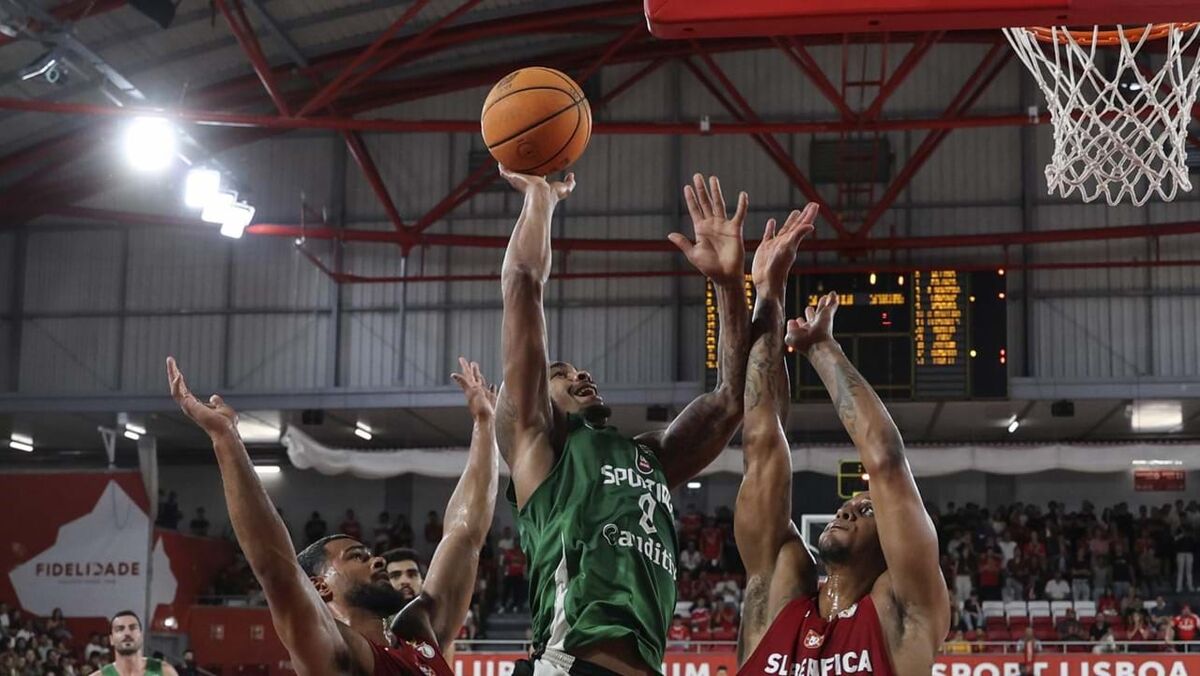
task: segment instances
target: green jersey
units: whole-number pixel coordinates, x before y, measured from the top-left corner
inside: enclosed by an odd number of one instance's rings
[[[146,658],[144,676],[162,676],[163,672],[161,660],[153,658]],[[98,672],[103,676],[120,676],[115,664],[107,664]]]
[[[534,646],[569,652],[597,643],[622,638],[633,638],[640,656],[650,668],[661,670],[666,638],[676,602],[675,584],[677,548],[670,489],[661,465],[651,449],[621,434],[613,427],[591,427],[580,416],[570,415],[567,443],[551,472],[516,515],[522,548],[528,557]],[[515,495],[510,485],[509,500],[515,505]]]

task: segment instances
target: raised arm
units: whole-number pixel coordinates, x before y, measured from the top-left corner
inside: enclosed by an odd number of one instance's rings
[[[503,320],[502,327],[503,386],[498,406],[497,435],[500,450],[511,471],[518,505],[523,506],[527,498],[553,469],[554,457],[550,439],[553,416],[547,384],[548,363],[542,291],[551,271],[551,219],[557,202],[567,197],[574,188],[574,174],[568,174],[565,182],[548,183],[544,178],[511,173],[502,168],[501,173],[513,187],[524,193],[524,204],[510,239],[502,267]]]
[[[735,539],[748,575],[738,649],[739,663],[752,653],[780,610],[796,596],[815,594],[817,585],[815,564],[791,518],[792,465],[784,425],[791,395],[784,356],[784,302],[787,280],[800,241],[812,231],[817,206],[812,204],[803,212],[795,211],[777,234],[774,220],[769,221],[751,268],[757,296],[751,329],[752,343],[746,377],[743,431],[744,471],[734,514]]]
[[[443,536],[433,556],[421,596],[400,613],[396,623],[409,623],[411,613],[423,613],[439,645],[447,658],[467,614],[475,587],[479,556],[492,522],[497,491],[498,457],[494,423],[496,394],[480,373],[479,364],[459,358],[462,372],[453,374],[452,378],[463,389],[474,423],[470,450],[465,469],[446,507]]]
[[[900,433],[877,394],[848,359],[832,336],[832,324],[839,300],[836,291],[821,298],[816,308],[806,308],[806,317],[789,321],[787,342],[806,355],[822,380],[870,478],[870,494],[892,592],[902,607],[907,624],[917,623],[935,650],[948,631],[949,609],[946,587],[940,571],[936,531],[926,511],[905,455]]]
[[[218,463],[230,518],[236,537],[256,578],[264,590],[277,633],[294,661],[299,673],[357,673],[354,669],[371,673],[374,667],[374,658],[366,640],[351,630],[341,628],[300,566],[286,528],[260,482],[238,433],[236,412],[217,395],[213,395],[207,404],[200,401],[191,393],[173,358],[167,358],[167,371],[172,395],[184,413],[210,436]]]
[[[638,439],[654,448],[663,465],[669,484],[674,487],[686,482],[714,460],[726,446],[742,420],[747,357],[749,350],[749,315],[744,292],[745,251],[743,237],[743,224],[748,206],[747,193],[740,193],[735,214],[729,218],[719,181],[715,176],[709,178],[707,184],[701,174],[695,174],[692,185],[684,187],[685,199],[693,222],[695,237],[694,243],[679,233],[671,233],[668,238],[685,254],[692,265],[714,283],[720,324],[718,341],[719,359],[718,382],[716,388],[692,401],[665,430],[641,435]]]

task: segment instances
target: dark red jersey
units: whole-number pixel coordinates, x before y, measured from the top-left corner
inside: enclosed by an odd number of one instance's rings
[[[847,676],[853,674],[880,676],[897,676],[890,663],[882,629],[873,601],[867,596],[828,622],[821,617],[816,598],[796,598],[781,611],[761,640],[755,651],[738,672],[739,676],[756,676],[763,674],[778,676]]]

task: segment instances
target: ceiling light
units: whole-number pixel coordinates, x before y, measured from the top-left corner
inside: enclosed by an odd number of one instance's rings
[[[354,431],[355,435],[365,440],[370,441],[373,437],[372,433],[366,430],[357,427]]]
[[[281,474],[281,467],[277,465],[254,465],[254,470],[259,476],[276,475]]]
[[[140,171],[158,171],[168,167],[176,155],[176,130],[166,119],[159,117],[139,117],[132,120],[126,130],[124,140],[124,147],[127,159],[133,168]]]
[[[373,431],[371,427],[366,423],[362,421],[356,421],[356,428],[363,430],[369,433]]]
[[[245,229],[253,219],[256,208],[242,201],[227,205],[224,209],[221,224],[220,235],[236,239],[241,238]]]
[[[691,481],[686,483],[686,487],[691,490],[701,489],[702,484],[698,481]]]
[[[1180,401],[1135,401],[1131,407],[1131,425],[1134,432],[1169,432],[1182,426],[1183,422],[1182,407]]]
[[[34,450],[33,443],[33,439],[29,436],[13,433],[10,437],[10,448],[26,452],[31,452]]]
[[[217,170],[202,168],[194,168],[188,171],[185,181],[185,203],[189,208],[202,209],[220,192],[221,173]]]
[[[130,423],[126,422],[125,425],[125,429],[136,434],[140,435],[144,435],[147,433],[146,428],[140,425],[134,423]]]
[[[209,199],[203,206],[203,210],[201,214],[201,220],[210,223],[221,224],[227,207],[237,201],[237,193],[232,191],[226,191],[218,190],[215,194],[211,195]]]
[[[1007,427],[1007,431],[1011,434],[1016,432],[1020,426],[1020,422],[1015,416]]]
[[[138,433],[127,428],[124,432],[124,436],[129,439],[136,441],[140,439],[141,435]]]
[[[877,278],[876,273],[873,272],[869,274],[869,284],[873,285],[876,284]]]

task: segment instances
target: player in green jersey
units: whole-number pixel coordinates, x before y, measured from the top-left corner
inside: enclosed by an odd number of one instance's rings
[[[178,676],[177,671],[167,662],[153,658],[143,657],[143,634],[139,617],[133,611],[125,610],[114,615],[110,623],[110,643],[114,651],[114,661],[91,675],[94,676]]]
[[[718,387],[694,400],[665,430],[629,438],[606,424],[610,413],[591,374],[581,368],[548,358],[542,294],[551,269],[550,225],[554,207],[574,190],[574,175],[553,184],[542,178],[502,172],[511,185],[524,194],[524,204],[510,240],[502,268],[504,384],[497,413],[498,445],[511,470],[510,499],[516,508],[522,547],[529,559],[536,674],[660,673],[667,631],[674,608],[677,547],[670,492],[709,464],[725,447],[742,419],[750,315],[744,297],[745,250],[741,232],[749,201],[742,192],[734,215],[728,216],[718,180],[697,175],[684,192],[695,231],[694,243],[678,232],[668,237],[699,271],[715,283],[720,319],[720,377]]]

